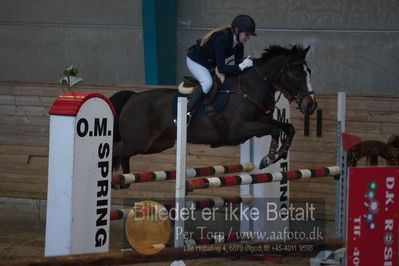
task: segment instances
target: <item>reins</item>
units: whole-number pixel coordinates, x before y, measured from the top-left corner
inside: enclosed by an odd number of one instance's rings
[[[238,77],[238,85],[237,89],[218,91],[221,93],[232,94],[236,94],[241,96],[249,101],[265,114],[268,115],[274,112],[274,108],[280,109],[275,105],[280,99],[282,94],[286,97],[290,103],[294,101],[300,105],[302,101],[303,97],[314,94],[313,90],[299,95],[295,95],[291,97],[288,91],[280,86],[279,83],[269,84],[267,76],[262,73],[254,64],[253,66],[256,72],[267,85],[272,87],[270,94],[270,96],[273,102],[273,108],[269,109],[265,107],[259,103],[247,93],[242,92],[241,87],[241,79],[239,74]],[[281,74],[284,72],[286,64],[280,70],[278,79],[279,81]],[[279,97],[275,101],[274,94],[276,91],[280,91]],[[287,70],[290,79],[292,74]]]
[[[270,92],[273,103],[273,107],[272,109],[268,109],[259,103],[252,97],[247,93],[242,92],[241,87],[241,79],[239,74],[238,77],[238,88],[233,90],[223,90],[218,92],[222,93],[231,94],[236,94],[241,96],[249,101],[265,114],[268,115],[272,114],[274,112],[274,108],[279,108],[275,106],[275,104],[280,98],[282,93],[280,93],[280,94],[277,101],[274,100],[274,94]],[[253,67],[256,71],[267,84],[267,77],[263,75],[262,74],[254,65]],[[273,92],[275,91],[274,89]]]
[[[291,97],[288,91],[281,86],[277,83],[272,85],[273,91],[272,100],[273,98],[274,104],[278,102],[282,94],[288,99],[289,103],[293,102],[294,101],[299,105],[297,106],[301,105],[302,101],[302,100],[305,96],[309,96],[314,94],[314,91],[309,91],[301,94],[297,94]],[[262,79],[266,82],[267,82],[267,77],[260,72],[258,68],[254,65],[253,67]],[[282,73],[283,73],[286,68],[288,64],[286,63],[281,69],[279,73],[279,79],[278,77],[279,80]],[[275,91],[280,91],[280,93],[277,100],[275,102],[274,99],[274,92],[277,92]],[[287,74],[291,80],[293,76],[287,69]]]
[[[252,103],[265,114],[268,115],[272,113],[273,111],[274,110],[267,109],[263,106],[260,104],[254,99],[249,95],[247,93],[243,93],[240,89],[236,90],[228,90],[220,91],[218,92],[229,94],[236,94],[241,96],[245,99],[249,100]]]

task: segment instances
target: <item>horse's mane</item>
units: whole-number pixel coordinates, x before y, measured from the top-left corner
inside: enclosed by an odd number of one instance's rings
[[[293,50],[297,51],[299,53],[303,52],[303,46],[301,45],[295,44],[297,45],[290,46],[289,48],[280,46],[278,45],[271,45],[267,48],[265,48],[260,58],[255,59],[255,63],[263,63],[277,56],[284,55],[282,56],[287,56],[291,55]]]

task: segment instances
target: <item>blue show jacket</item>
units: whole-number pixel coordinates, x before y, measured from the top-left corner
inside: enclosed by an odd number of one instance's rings
[[[242,61],[243,57],[244,49],[243,45],[239,42],[233,49],[233,33],[230,28],[213,33],[206,44],[203,46],[200,45],[201,39],[197,40],[196,44],[189,48],[187,55],[189,58],[207,68],[207,69],[211,69],[217,66],[219,73],[236,73],[242,71],[237,64]],[[225,62],[226,58],[230,57],[230,56],[234,55],[235,65],[227,65]]]

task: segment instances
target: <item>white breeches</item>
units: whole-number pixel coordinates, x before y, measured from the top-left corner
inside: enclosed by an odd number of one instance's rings
[[[193,75],[199,82],[202,88],[202,91],[206,94],[208,94],[212,87],[213,82],[212,79],[211,75],[208,69],[192,60],[188,57],[187,58],[187,64],[188,68]]]

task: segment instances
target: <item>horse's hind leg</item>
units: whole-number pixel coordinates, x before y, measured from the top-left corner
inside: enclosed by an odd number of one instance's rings
[[[124,153],[123,152],[124,148],[123,150],[124,145],[121,141],[117,143],[114,143],[113,160],[114,166],[113,164],[113,169],[116,170],[121,166],[122,168],[122,172],[125,174],[130,173],[130,167],[129,163],[130,155],[128,156]],[[129,188],[131,184],[119,184],[114,186],[113,187],[113,188],[118,189],[125,188]]]
[[[124,174],[130,173],[130,166],[129,161],[130,157],[128,156],[121,156],[120,159],[121,163],[122,171]]]
[[[120,165],[122,167],[122,171],[124,174],[129,173],[130,173],[130,170],[129,159],[131,155],[126,154],[124,151],[124,145],[122,141],[116,143],[114,143],[113,152],[113,161],[114,163],[113,167],[115,171],[116,170],[119,168]]]

